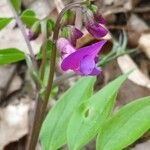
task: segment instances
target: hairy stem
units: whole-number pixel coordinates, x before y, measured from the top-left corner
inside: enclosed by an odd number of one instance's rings
[[[63,10],[62,10],[57,19],[56,24],[54,31],[53,38],[53,43],[51,56],[50,61],[50,72],[48,82],[45,93],[44,99],[43,101],[39,100],[38,101],[34,118],[34,122],[31,131],[26,149],[27,150],[35,150],[39,135],[40,129],[41,127],[46,114],[46,110],[50,94],[52,89],[53,83],[54,74],[55,70],[56,52],[56,42],[58,38],[59,32],[60,27],[61,29],[61,20],[65,12],[70,9],[76,7],[81,7],[82,4],[85,4],[85,2],[78,2],[67,5]]]

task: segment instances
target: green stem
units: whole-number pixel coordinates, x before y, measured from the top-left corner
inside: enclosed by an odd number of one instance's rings
[[[62,10],[57,19],[55,29],[54,28],[53,40],[54,44],[53,44],[51,56],[50,61],[50,72],[48,82],[45,93],[44,99],[42,102],[39,98],[38,100],[35,113],[34,119],[34,123],[33,123],[31,131],[29,137],[27,145],[26,150],[35,150],[36,145],[38,140],[40,129],[41,127],[46,114],[46,110],[50,94],[52,89],[53,83],[54,74],[55,70],[56,52],[56,42],[58,38],[59,32],[60,27],[61,29],[61,20],[63,16],[66,11],[75,7],[82,7],[80,6],[86,3],[84,2],[77,2],[68,5]]]
[[[45,71],[45,68],[47,60],[47,55],[46,57],[47,53],[46,51],[47,45],[47,40],[48,42],[47,35],[47,22],[48,21],[44,20],[41,22],[41,26],[43,35],[43,43],[41,48],[42,54],[42,60],[39,72],[40,74],[40,79],[43,80]]]
[[[123,52],[116,55],[108,58],[103,61],[100,61],[98,64],[98,66],[102,66],[111,61],[117,58],[126,54],[128,54],[132,53],[136,51],[136,49],[132,49],[134,50],[123,51]]]

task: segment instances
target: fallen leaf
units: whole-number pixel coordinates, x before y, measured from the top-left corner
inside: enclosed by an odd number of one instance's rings
[[[128,76],[128,80],[129,79],[133,82],[141,86],[146,87],[150,89],[150,81],[149,77],[148,77],[144,74],[142,73],[138,67],[134,62],[129,55],[126,55],[122,56],[118,58],[117,59],[118,64],[120,68],[123,73],[127,73],[129,71],[133,70],[133,72]]]
[[[25,136],[28,132],[28,114],[31,106],[31,102],[25,103],[21,101],[25,101],[23,100],[29,97],[26,97],[26,98],[22,98],[20,103],[15,105],[14,104],[10,104],[6,107],[2,108],[0,108],[0,140],[0,149],[2,150],[5,146],[11,142],[19,140],[21,137]]]
[[[150,34],[145,34],[147,33],[143,34],[142,34],[139,40],[139,46],[144,53],[146,54],[149,59],[150,59]]]

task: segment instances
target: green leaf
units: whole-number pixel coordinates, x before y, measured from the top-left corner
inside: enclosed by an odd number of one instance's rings
[[[35,12],[33,10],[27,9],[29,10],[26,10],[22,13],[21,18],[24,24],[26,24],[27,27],[31,28],[35,22],[39,21],[39,20],[36,16]]]
[[[6,26],[9,24],[12,19],[13,18],[0,18],[0,30],[1,30]]]
[[[49,36],[50,36],[53,30],[54,30],[55,24],[53,20],[52,19],[48,19],[47,22],[47,32]]]
[[[91,140],[94,138],[100,129],[102,125],[107,118],[111,112],[115,103],[116,95],[122,83],[126,80],[127,76],[126,74],[121,76],[107,85],[101,90],[91,97],[85,102],[79,106],[72,116],[69,123],[67,133],[67,137],[68,141],[69,149],[74,150],[78,150],[80,149]]]
[[[146,97],[132,102],[120,109],[120,111],[115,114],[114,115],[112,118],[105,123],[102,132],[98,135],[97,142],[97,150],[120,150],[124,148],[132,143],[145,133],[150,127],[150,97]]]
[[[78,105],[83,101],[90,97],[92,93],[93,86],[95,79],[94,77],[85,77],[80,80],[62,96],[56,104],[48,114],[44,122],[41,130],[40,137],[43,148],[43,150],[55,150],[59,148],[66,143],[67,138],[66,136],[66,132],[68,124],[69,121],[72,114]]]
[[[67,10],[64,14],[62,20],[62,24],[67,25],[74,25],[76,16],[75,12],[72,10]]]
[[[47,42],[46,48],[47,52],[46,57],[47,55],[47,59],[50,59],[51,55],[51,53],[54,43],[49,39]],[[42,52],[41,51],[37,54],[36,58],[38,59],[42,59]]]
[[[11,2],[13,6],[18,13],[20,13],[21,7],[21,0],[11,0]]]
[[[0,65],[13,63],[23,60],[25,58],[24,53],[14,48],[8,48],[10,49],[6,49],[0,50]]]

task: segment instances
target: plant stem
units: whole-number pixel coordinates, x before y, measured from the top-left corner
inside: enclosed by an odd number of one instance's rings
[[[12,11],[16,21],[21,31],[25,41],[27,45],[30,57],[26,56],[31,59],[33,66],[34,69],[37,70],[37,62],[33,52],[33,50],[27,35],[25,29],[25,28],[15,9],[10,1],[11,0],[8,0],[8,3]]]
[[[42,54],[42,60],[39,72],[40,74],[40,79],[43,80],[45,72],[45,68],[47,60],[47,55],[46,57],[47,53],[46,51],[47,45],[47,39],[48,41],[47,36],[47,22],[48,21],[44,20],[41,22],[41,26],[43,35],[43,43],[41,48]]]
[[[50,61],[50,72],[48,82],[45,93],[44,99],[42,102],[39,98],[37,104],[34,118],[34,122],[32,126],[31,133],[29,136],[28,142],[27,145],[26,150],[35,150],[39,135],[40,129],[41,127],[46,114],[46,110],[50,94],[52,89],[53,83],[54,74],[55,70],[56,52],[56,42],[58,38],[59,32],[60,27],[61,29],[61,20],[65,12],[70,9],[76,7],[81,7],[82,4],[85,4],[85,2],[77,2],[68,5],[62,10],[57,19],[52,41],[53,41],[52,51]]]

